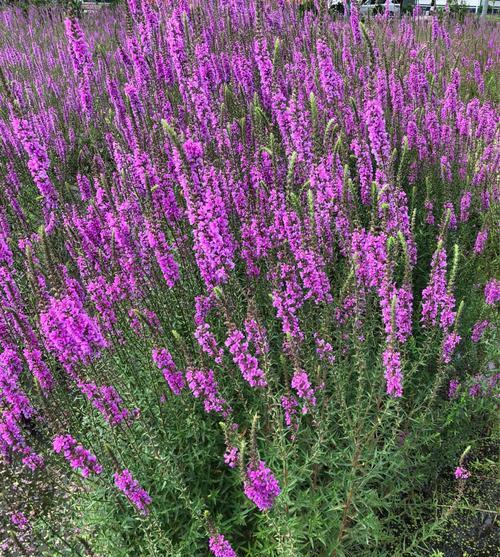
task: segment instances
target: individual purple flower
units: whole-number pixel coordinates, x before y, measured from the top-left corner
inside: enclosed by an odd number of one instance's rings
[[[161,371],[173,394],[179,395],[185,384],[183,373],[177,369],[172,357],[168,350],[164,348],[159,349],[155,348],[152,352],[152,357],[154,362]]]
[[[281,493],[281,489],[277,480],[274,476],[269,468],[267,468],[264,461],[257,463],[252,463],[247,466],[246,477],[244,484],[244,493],[262,512],[271,509],[277,496]]]
[[[236,447],[228,447],[224,455],[224,462],[231,468],[235,468],[237,465],[239,461],[239,449]]]
[[[485,298],[485,302],[489,305],[495,305],[500,299],[500,281],[496,279],[491,279],[485,286],[484,292]]]
[[[127,498],[142,514],[146,515],[150,512],[148,506],[152,503],[152,499],[148,493],[140,485],[138,481],[133,478],[129,470],[125,469],[120,473],[114,473],[114,483],[124,494]]]
[[[88,477],[91,473],[99,475],[102,471],[102,467],[95,456],[76,441],[71,435],[67,434],[68,435],[58,435],[53,440],[53,448],[56,453],[63,453],[64,457],[70,462],[71,467],[77,470],[81,470],[82,477]]]
[[[470,472],[465,468],[461,466],[460,466],[455,469],[454,475],[456,479],[459,479],[464,480],[469,478],[470,476]]]
[[[237,557],[236,553],[230,544],[221,533],[216,535],[209,537],[209,549],[212,554],[216,557]]]

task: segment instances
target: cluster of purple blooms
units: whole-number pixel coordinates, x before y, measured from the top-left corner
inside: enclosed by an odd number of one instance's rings
[[[131,417],[130,411],[124,406],[121,398],[114,386],[101,385],[100,387],[93,383],[81,383],[79,387],[81,391],[101,414],[108,423],[112,426],[116,426]]]
[[[55,453],[62,453],[64,457],[68,460],[72,468],[81,471],[82,477],[88,477],[91,473],[99,475],[102,471],[102,467],[97,460],[96,456],[82,446],[70,435],[66,434],[57,436],[53,440],[53,448]]]
[[[229,542],[225,538],[222,534],[217,534],[210,537],[209,540],[209,549],[212,554],[216,557],[237,557],[236,553]]]
[[[493,279],[486,284],[484,293],[485,295],[485,300],[488,305],[495,305],[500,299],[500,281],[496,279]]]
[[[30,523],[28,519],[23,512],[15,512],[10,515],[10,522],[20,530],[23,531],[29,530],[31,527]]]
[[[231,409],[223,398],[219,396],[218,385],[213,370],[198,370],[188,369],[186,373],[186,379],[189,387],[194,397],[199,398],[203,401],[205,412],[209,413],[214,412],[227,416],[231,411]]]
[[[40,325],[42,333],[46,340],[46,345],[60,360],[63,364],[71,368],[72,364],[79,363],[88,363],[98,356],[107,344],[99,325],[98,320],[87,313],[80,298],[76,296],[68,295],[60,299],[51,299],[47,310],[40,314]]]
[[[264,372],[259,366],[258,359],[249,352],[249,346],[244,334],[240,330],[234,329],[227,339],[225,344],[232,356],[234,362],[240,370],[245,380],[253,387],[264,387],[267,385]]]
[[[316,401],[315,390],[312,386],[307,372],[302,370],[294,373],[291,382],[291,387],[296,393],[299,399],[303,401],[302,413],[306,414],[310,408],[316,406]]]
[[[244,494],[262,511],[266,511],[271,509],[276,498],[281,492],[279,484],[272,472],[266,465],[263,460],[258,462],[249,464],[246,471],[246,478],[244,484]]]
[[[454,474],[456,479],[459,479],[464,480],[469,478],[470,477],[470,473],[467,469],[462,466],[458,466],[455,470]]]
[[[153,349],[152,356],[154,362],[157,366],[162,371],[164,378],[173,394],[179,395],[185,384],[183,373],[177,369],[172,357],[168,350],[163,348],[161,349]]]
[[[129,470],[125,469],[120,473],[114,473],[114,482],[117,487],[142,514],[147,515],[149,512],[149,506],[152,502],[152,499],[148,493],[142,488],[137,480],[135,480]]]

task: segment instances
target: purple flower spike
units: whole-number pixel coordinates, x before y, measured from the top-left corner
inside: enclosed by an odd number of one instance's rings
[[[148,506],[152,503],[152,499],[148,493],[141,487],[138,481],[133,478],[129,470],[125,469],[120,473],[114,473],[114,479],[115,485],[120,489],[129,500],[142,514],[146,515],[150,512]]]
[[[264,461],[261,461],[255,465],[250,464],[247,469],[247,477],[244,483],[244,494],[262,511],[266,511],[271,509],[276,498],[281,492],[279,484],[269,468],[267,468]]]
[[[225,538],[222,534],[218,534],[209,538],[209,549],[212,554],[216,557],[237,557],[236,553],[230,544]]]
[[[81,471],[83,477],[87,477],[92,473],[99,475],[102,471],[102,467],[95,456],[76,441],[70,434],[57,436],[53,440],[53,448],[56,453],[63,453],[64,457],[70,462],[71,467]]]

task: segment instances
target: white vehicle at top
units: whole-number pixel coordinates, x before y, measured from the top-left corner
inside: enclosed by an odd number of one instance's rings
[[[361,15],[371,15],[379,13],[385,13],[386,8],[386,4],[385,0],[366,0],[361,3],[359,10]],[[389,14],[392,16],[400,16],[400,3],[395,0],[390,0],[389,5]]]
[[[362,16],[373,15],[379,13],[384,13],[386,9],[386,4],[385,0],[362,0],[359,4],[359,10]],[[389,5],[389,15],[396,16],[400,14],[400,3],[396,0],[390,0]],[[340,9],[343,14],[344,0],[328,0],[328,9]]]

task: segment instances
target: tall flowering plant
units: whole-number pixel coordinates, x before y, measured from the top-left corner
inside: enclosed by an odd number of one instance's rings
[[[498,376],[494,351],[500,294],[495,236],[498,214],[498,109],[493,86],[498,69],[499,28],[488,21],[479,30],[473,20],[376,17],[362,22],[356,2],[345,19],[336,18],[318,1],[305,10],[283,0],[176,0],[172,3],[130,0],[113,9],[103,8],[80,19],[53,8],[2,8],[0,21],[0,101],[0,471],[10,489],[0,490],[2,552],[41,555],[253,555],[280,556],[339,555],[412,554],[428,534],[428,516],[447,517],[434,505],[442,481],[454,477],[461,497],[477,443],[493,422]]]

